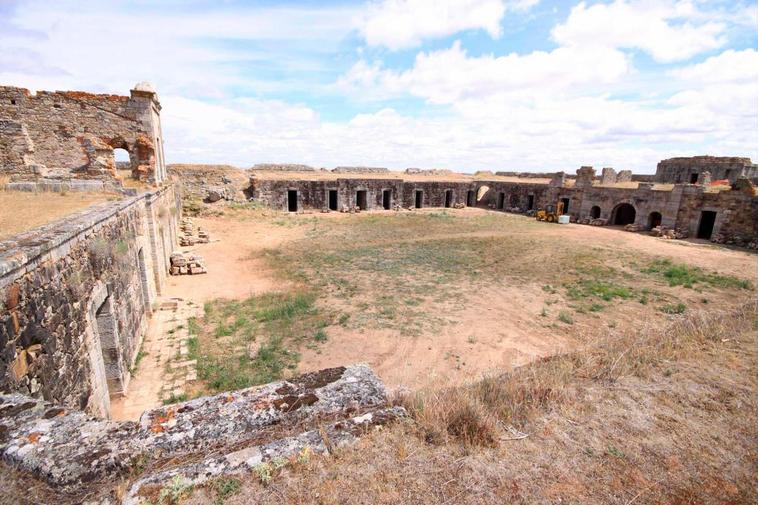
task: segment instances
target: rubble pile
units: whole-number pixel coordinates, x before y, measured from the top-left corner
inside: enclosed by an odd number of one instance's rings
[[[201,256],[190,253],[175,252],[170,255],[170,261],[171,265],[170,270],[170,275],[194,275],[207,273],[204,260]]]
[[[181,234],[179,238],[179,244],[183,247],[189,247],[201,243],[210,243],[210,238],[206,230],[200,227],[197,228],[197,236],[195,236],[195,229],[194,224],[191,218],[183,218],[180,227]]]
[[[633,232],[637,232],[642,231],[646,228],[643,225],[634,223],[631,223],[624,226],[625,231]]]

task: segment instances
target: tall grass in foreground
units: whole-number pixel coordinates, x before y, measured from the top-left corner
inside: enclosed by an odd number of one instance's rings
[[[758,299],[752,299],[735,310],[715,312],[694,312],[661,330],[643,330],[620,335],[604,334],[576,351],[543,359],[503,375],[487,377],[473,384],[401,397],[397,401],[407,408],[416,421],[419,433],[428,442],[442,444],[458,439],[467,445],[496,446],[506,426],[525,427],[537,416],[548,412],[575,397],[584,385],[592,384],[610,386],[627,376],[644,378],[675,361],[693,359],[704,353],[717,353],[732,340],[747,332],[758,330]]]

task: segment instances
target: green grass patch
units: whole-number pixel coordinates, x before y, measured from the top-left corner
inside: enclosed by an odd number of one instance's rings
[[[588,279],[584,278],[572,283],[567,286],[567,296],[571,299],[598,298],[605,301],[611,301],[616,298],[627,299],[634,297],[634,292],[631,288],[618,284],[614,282],[594,279]]]
[[[331,322],[331,317],[315,307],[315,296],[307,292],[295,293],[276,293],[252,297],[244,300],[216,300],[206,305],[204,325],[190,321],[190,333],[198,332],[188,340],[189,356],[197,361],[198,379],[210,393],[244,388],[281,379],[287,370],[295,369],[299,359],[299,347],[312,341],[323,342],[327,340],[326,328]]]
[[[683,314],[686,310],[686,305],[682,302],[675,304],[667,304],[659,308],[660,311],[667,314]]]
[[[687,288],[693,288],[698,284],[707,284],[714,287],[729,289],[736,289],[753,290],[753,285],[751,281],[731,276],[722,275],[715,273],[705,271],[698,267],[694,267],[683,264],[677,264],[668,259],[654,259],[646,268],[642,269],[642,273],[654,274],[663,277],[671,287],[680,286]]]

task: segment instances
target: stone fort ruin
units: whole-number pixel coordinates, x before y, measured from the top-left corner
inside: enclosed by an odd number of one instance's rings
[[[581,167],[573,177],[565,173],[529,174],[510,172],[467,174],[413,168],[400,173],[377,167],[339,167],[329,172],[300,165],[258,165],[248,172],[227,166],[222,170],[200,170],[192,166],[174,169],[172,185],[165,163],[157,93],[144,82],[123,96],[70,92],[30,92],[22,88],[0,87],[0,176],[10,190],[32,187],[43,190],[62,183],[86,189],[92,180],[118,189],[122,171],[151,185],[142,193],[99,204],[72,216],[0,241],[0,459],[64,490],[111,476],[121,476],[145,452],[164,462],[159,471],[145,477],[126,492],[125,503],[138,503],[138,493],[182,473],[199,481],[243,469],[310,447],[327,453],[331,444],[349,443],[369,429],[406,415],[402,408],[390,406],[382,383],[364,364],[330,369],[247,390],[198,399],[144,412],[139,424],[109,421],[110,399],[128,393],[132,365],[164,286],[179,233],[183,197],[211,202],[247,198],[281,211],[399,211],[405,209],[475,207],[528,214],[560,201],[572,222],[600,225],[625,225],[629,230],[671,229],[680,237],[691,236],[758,249],[758,167],[747,158],[673,158],[661,162],[654,177],[606,168]],[[125,149],[130,161],[119,168],[113,150]],[[168,461],[186,461],[180,467]]]

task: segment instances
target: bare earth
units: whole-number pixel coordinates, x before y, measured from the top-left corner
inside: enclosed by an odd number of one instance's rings
[[[505,370],[569,349],[608,322],[619,329],[662,323],[666,315],[647,316],[642,307],[629,304],[606,310],[602,316],[590,315],[569,326],[541,320],[539,315],[544,306],[545,294],[538,283],[511,285],[499,279],[486,279],[476,285],[461,287],[466,303],[451,302],[449,313],[439,315],[446,323],[410,337],[393,328],[351,327],[332,326],[328,328],[329,340],[323,344],[300,349],[299,372],[358,362],[368,362],[389,386],[415,389],[432,385],[438,387],[479,378],[482,374]],[[215,298],[237,299],[291,288],[289,281],[277,278],[262,257],[266,249],[286,248],[288,244],[306,237],[309,225],[283,226],[273,218],[234,217],[195,218],[195,224],[210,231],[212,243],[193,248],[207,261],[209,274],[200,276],[170,277],[166,295],[188,299],[200,305]],[[746,252],[729,250],[706,243],[670,241],[615,229],[573,225],[543,225],[538,232],[558,249],[564,240],[584,241],[595,250],[611,249],[656,256],[665,256],[690,265],[757,281],[756,256]],[[340,221],[346,219],[367,219],[379,212],[354,216],[335,213],[285,217],[294,220]],[[454,210],[455,215],[482,216],[486,211],[476,209]],[[459,236],[498,237],[500,232],[462,232]],[[508,216],[517,224],[532,226],[530,217]],[[330,308],[358,302],[334,299],[329,301]],[[698,303],[701,295],[693,292],[687,302]],[[522,232],[503,229],[502,236]],[[558,306],[549,308],[553,320]]]

